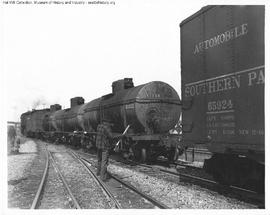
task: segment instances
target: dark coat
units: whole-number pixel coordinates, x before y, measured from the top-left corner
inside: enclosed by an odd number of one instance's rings
[[[98,125],[97,132],[96,142],[96,146],[98,149],[102,149],[105,150],[110,149],[110,148],[112,144],[113,135],[111,129],[111,125],[109,123],[103,122],[103,123]]]

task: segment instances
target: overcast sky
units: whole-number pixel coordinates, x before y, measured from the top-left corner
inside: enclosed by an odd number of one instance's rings
[[[5,91],[7,91],[7,120],[18,121],[21,113],[31,110],[41,99],[41,104],[38,108],[49,107],[50,104],[58,103],[68,109],[70,97],[83,96],[86,102],[111,92],[111,82],[127,77],[131,77],[136,85],[158,80],[168,83],[180,94],[180,33],[179,22],[191,15],[207,4],[216,4],[212,1],[172,1],[145,0],[141,1],[115,0],[115,5],[3,5],[2,40],[4,49],[3,62]]]
[[[166,82],[173,86],[180,95],[180,33],[179,24],[182,20],[198,10],[206,4],[200,3],[189,4],[183,5],[183,1],[123,1],[115,0],[115,5],[47,5],[43,6],[31,5],[5,5],[3,34],[4,38],[4,70],[6,74],[8,97],[8,120],[18,120],[21,113],[33,108],[39,99],[44,103],[37,108],[47,107],[51,104],[58,103],[67,108],[71,97],[80,96],[84,97],[86,102],[111,92],[111,82],[126,77],[132,77],[135,85],[143,84],[148,82],[157,80]]]

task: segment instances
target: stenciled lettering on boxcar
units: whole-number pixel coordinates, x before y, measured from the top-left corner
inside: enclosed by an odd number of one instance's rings
[[[211,38],[198,43],[195,45],[193,53],[196,54],[202,52],[207,49],[212,48],[229,41],[245,35],[248,33],[248,23],[243,23],[245,24],[240,25],[226,31]]]
[[[264,65],[232,73],[211,78],[185,84],[184,93],[185,98],[188,99],[188,98],[205,97],[206,101],[204,110],[206,110],[206,124],[208,135],[213,136],[225,135],[230,136],[234,135],[247,136],[247,135],[252,136],[264,136],[264,128],[257,128],[255,129],[247,125],[246,124],[247,128],[237,125],[237,120],[234,114],[238,114],[242,110],[238,110],[239,96],[235,100],[234,95],[241,91],[242,92],[247,90],[256,91],[259,89],[260,85],[264,85],[265,81]]]
[[[184,93],[185,91],[185,97],[188,97],[199,96],[203,94],[210,94],[225,91],[236,89],[243,87],[250,87],[256,85],[264,84],[265,80],[264,71],[264,66],[260,66],[232,73],[216,77],[185,84]]]

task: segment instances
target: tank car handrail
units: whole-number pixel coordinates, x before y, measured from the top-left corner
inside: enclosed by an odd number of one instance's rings
[[[112,104],[108,104],[101,106],[104,108],[108,108],[121,105],[126,105],[136,103],[165,103],[178,105],[182,105],[181,101],[180,101],[177,99],[150,99],[152,98],[146,99],[139,99],[135,98],[137,99],[132,99],[119,102],[111,103]],[[99,110],[100,107],[98,106],[94,107],[90,107],[85,109],[85,112],[89,112]]]
[[[181,102],[177,99],[137,99],[136,102],[139,103],[167,103],[172,104],[181,105]]]

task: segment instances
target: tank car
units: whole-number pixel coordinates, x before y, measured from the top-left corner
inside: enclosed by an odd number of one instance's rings
[[[52,106],[44,112],[42,127],[48,139],[52,141],[70,143],[77,145],[82,145],[88,148],[95,145],[95,137],[98,124],[105,118],[109,119],[113,124],[112,130],[116,135],[122,133],[128,127],[125,137],[119,145],[118,150],[127,157],[131,157],[144,162],[148,160],[153,160],[162,155],[172,160],[177,160],[180,146],[178,141],[179,136],[169,134],[169,130],[173,128],[179,120],[181,111],[181,105],[179,97],[176,91],[170,86],[164,82],[156,81],[134,87],[133,82],[131,78],[127,78],[113,82],[111,93],[86,103],[82,97],[76,97],[71,99],[71,107],[67,109],[61,110],[61,106],[57,104]]]
[[[43,122],[45,114],[49,112],[49,109],[42,109],[40,110],[34,110],[26,112],[21,115],[21,127],[22,133],[26,136],[30,137],[41,138],[41,134],[42,136],[44,132],[43,126]]]
[[[28,130],[27,122],[28,114],[29,116],[30,112],[26,112],[22,114],[20,118],[21,124],[21,133],[25,136],[27,136],[27,128]]]
[[[113,82],[112,87],[112,93],[92,101],[82,106],[79,110],[80,116],[78,121],[82,128],[88,131],[96,130],[98,124],[103,117],[109,118],[114,123],[113,131],[117,133],[122,133],[129,124],[130,127],[126,136],[126,140],[121,144],[120,149],[121,151],[132,155],[144,161],[148,159],[156,159],[160,154],[171,159],[176,158],[179,151],[176,139],[170,136],[170,141],[168,141],[168,131],[173,128],[179,120],[181,111],[179,95],[171,86],[163,82],[156,81],[134,87],[132,79],[128,78],[124,79]]]
[[[207,6],[185,20],[180,24],[181,34],[181,65],[182,91],[183,143],[187,146],[195,147],[200,144],[205,146],[214,154],[211,159],[205,161],[204,168],[222,183],[231,184],[253,184],[257,188],[263,189],[264,185],[265,132],[264,127],[264,28],[264,6],[223,6]]]

